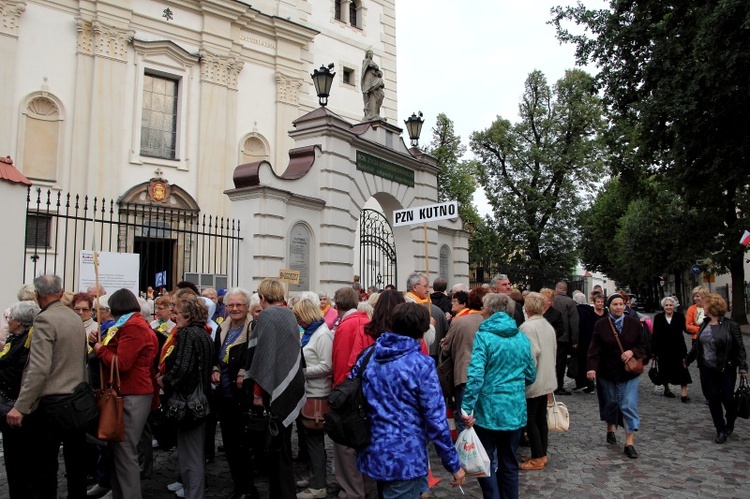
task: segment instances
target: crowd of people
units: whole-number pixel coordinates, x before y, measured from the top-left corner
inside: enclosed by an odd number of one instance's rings
[[[59,276],[43,275],[22,288],[5,315],[7,337],[0,353],[0,419],[10,498],[57,498],[58,451],[62,444],[68,497],[142,498],[141,478],[153,472],[153,447],[176,448],[180,479],[164,485],[178,497],[201,498],[207,489],[205,463],[215,460],[217,424],[233,485],[232,499],[260,497],[254,477],[267,474],[271,498],[307,499],[328,497],[327,456],[323,421],[332,390],[350,377],[361,377],[371,441],[361,449],[333,443],[333,472],[342,498],[418,498],[429,492],[429,440],[456,487],[467,480],[454,447],[448,417],[453,412],[457,429],[473,428],[492,461],[489,475],[478,479],[485,498],[518,497],[519,471],[543,471],[549,462],[547,407],[554,397],[572,394],[564,385],[566,376],[575,380],[575,391],[597,394],[600,418],[606,425],[603,441],[616,445],[618,425],[625,430],[624,454],[637,459],[634,437],[639,428],[638,387],[643,364],[654,358],[661,372],[665,397],[675,397],[668,385],[680,385],[682,402],[688,404],[689,364],[697,359],[701,383],[716,430],[716,443],[724,443],[733,431],[737,414],[732,400],[737,374],[747,377],[746,355],[738,325],[726,318],[726,301],[700,286],[693,291],[694,303],[683,316],[675,297],[665,297],[652,325],[628,306],[629,295],[623,291],[607,297],[597,288],[588,296],[577,290],[569,297],[566,282],[536,291],[513,289],[507,276],[500,273],[484,286],[455,285],[449,292],[447,280],[411,273],[402,292],[393,287],[363,290],[358,280],[329,294],[304,291],[289,299],[278,279],[264,279],[253,293],[241,288],[217,290],[182,282],[171,292],[148,290],[138,297],[126,288],[107,293],[100,285],[76,294],[64,292]],[[70,431],[59,428],[51,408],[89,386],[95,389],[114,385],[122,398],[124,435],[116,441],[100,441],[90,425]],[[294,460],[310,462],[307,476],[294,477]],[[531,455],[520,457],[519,446],[527,443]]]

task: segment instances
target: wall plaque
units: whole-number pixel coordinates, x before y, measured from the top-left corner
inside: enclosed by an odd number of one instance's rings
[[[291,230],[289,243],[290,249],[289,268],[298,271],[300,275],[298,284],[290,284],[289,291],[310,291],[310,243],[311,235],[310,231],[306,225],[297,223]]]
[[[413,188],[415,184],[414,177],[414,171],[391,162],[357,150],[356,159],[356,166],[357,170],[384,178]]]

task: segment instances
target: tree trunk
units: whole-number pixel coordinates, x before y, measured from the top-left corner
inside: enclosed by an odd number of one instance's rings
[[[730,260],[730,268],[732,283],[732,308],[731,319],[740,324],[748,324],[745,296],[744,259],[745,248],[740,246],[737,250],[733,251]]]

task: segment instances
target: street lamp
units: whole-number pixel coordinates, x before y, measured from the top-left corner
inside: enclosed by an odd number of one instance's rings
[[[322,66],[311,74],[317,95],[319,98],[319,104],[322,106],[326,106],[334,76],[336,74],[333,70],[334,64],[332,63],[327,66],[329,67]]]
[[[424,122],[423,115],[421,111],[417,113],[413,113],[405,122],[406,127],[413,147],[417,147],[422,127]]]

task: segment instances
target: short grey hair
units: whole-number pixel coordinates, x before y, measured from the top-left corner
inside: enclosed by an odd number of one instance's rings
[[[151,305],[149,304],[147,300],[141,297],[137,297],[138,302],[140,306],[140,312],[144,319],[152,315]]]
[[[35,289],[33,285],[29,284],[24,284],[20,289],[17,296],[18,301],[27,301],[31,300],[32,301],[36,299]]]
[[[227,301],[231,295],[240,295],[244,298],[245,304],[250,304],[251,299],[251,295],[246,289],[237,287],[227,291],[227,292],[224,298],[225,301]]]
[[[507,275],[505,274],[497,274],[491,279],[490,283],[490,287],[495,288],[497,285],[498,281],[504,280],[508,280],[509,279]]]
[[[260,296],[256,293],[255,293],[253,294],[252,294],[248,303],[249,303],[249,308],[251,309],[261,304]]]
[[[466,284],[462,283],[458,283],[454,285],[452,289],[452,293],[455,293],[459,291],[464,291],[468,293],[470,290],[468,286]]]
[[[406,283],[406,292],[412,291],[414,285],[418,284],[422,278],[427,279],[429,284],[429,279],[423,274],[416,272],[412,272],[408,277]]]
[[[299,302],[303,300],[307,300],[312,302],[317,305],[319,305],[320,299],[318,294],[314,292],[310,291],[302,291],[295,296],[293,300],[293,304]]]
[[[12,305],[9,310],[9,320],[13,320],[18,322],[27,329],[31,327],[37,314],[40,312],[40,308],[36,302],[30,300],[18,302]]]
[[[56,275],[40,275],[34,279],[34,286],[39,296],[44,297],[56,295],[60,295],[63,291],[62,281],[60,277]]]
[[[587,301],[585,294],[581,292],[577,292],[573,294],[572,299],[578,304],[585,304]]]
[[[672,302],[674,307],[678,307],[680,305],[678,299],[674,296],[665,296],[661,301],[661,307],[663,308],[667,300]]]
[[[484,309],[491,315],[492,315],[498,312],[505,312],[512,316],[515,309],[515,302],[507,295],[503,293],[489,293],[484,296],[482,301]]]

